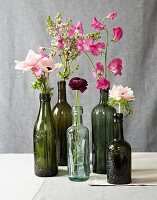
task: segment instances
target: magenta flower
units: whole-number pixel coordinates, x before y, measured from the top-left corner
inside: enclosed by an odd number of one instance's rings
[[[97,31],[102,31],[100,30],[104,29],[105,25],[100,22],[95,18],[97,17],[94,17],[92,21],[92,22],[91,26]]]
[[[122,64],[122,60],[120,58],[116,58],[114,59],[109,63],[108,67],[114,75],[115,76],[119,74],[120,75],[122,75],[122,68],[123,70]]]
[[[109,98],[116,99],[114,100],[119,100],[123,99],[127,101],[131,101],[135,100],[135,97],[132,90],[130,90],[132,89],[127,87],[129,86],[125,87],[121,86],[123,85],[118,85],[117,87],[115,84],[111,90],[109,90]]]
[[[89,46],[90,52],[95,56],[97,56],[101,53],[104,48],[105,50],[105,43],[101,42],[103,43],[97,42],[99,43],[91,44]]]
[[[117,28],[113,28],[113,30],[114,36],[113,41],[117,42],[118,41],[122,38],[123,34],[123,31],[121,27],[115,27]]]
[[[97,80],[97,87],[96,85],[97,89],[102,90],[106,90],[110,88],[110,82],[105,78],[103,77]]]
[[[104,18],[109,19],[115,19],[113,18],[117,17],[117,12],[115,11],[110,13]]]
[[[85,52],[84,41],[82,38],[79,38],[76,43],[78,51],[81,53],[84,53]]]
[[[69,82],[69,86],[70,86],[72,90],[78,90],[83,93],[87,88],[88,82],[84,79],[77,77],[72,78]]]
[[[64,39],[60,38],[58,40],[58,50],[60,50],[64,48],[64,45],[63,40]]]
[[[104,67],[101,62],[97,62],[96,65],[95,71],[93,71],[93,75],[95,79],[96,78],[102,76],[104,73]]]
[[[70,27],[69,31],[69,35],[72,36],[76,33],[83,34],[83,26],[81,22],[78,22],[76,26],[72,25]]]

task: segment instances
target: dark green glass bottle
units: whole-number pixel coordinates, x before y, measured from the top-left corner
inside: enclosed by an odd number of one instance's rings
[[[35,174],[38,176],[42,177],[46,177],[55,176],[57,173],[58,169],[56,155],[56,141],[55,134],[52,117],[50,102],[51,99],[50,94],[40,94],[40,106],[38,115],[34,128],[34,133],[33,137],[34,141],[34,156]]]
[[[124,140],[123,131],[123,114],[121,113],[117,113],[115,116],[115,122],[114,124],[115,128],[114,139],[109,145],[107,151],[107,179],[108,183],[115,184],[129,184],[131,181],[131,147],[129,143]]]
[[[66,166],[67,164],[67,143],[66,132],[67,128],[71,126],[72,124],[72,120],[71,107],[68,103],[66,97],[66,82],[64,81],[59,81],[58,84],[58,101],[56,105],[54,107],[52,111],[53,119],[57,136],[58,138],[58,164],[61,166]]]
[[[108,90],[102,90],[104,91],[100,91],[100,101],[98,105],[97,105],[93,108],[91,117],[92,119],[92,143],[93,141],[92,148],[92,154],[93,172],[96,173],[101,174],[105,174],[106,172],[106,149],[110,141],[111,142],[113,139],[113,134],[114,130],[113,126],[114,120],[114,113],[116,112],[114,108],[107,105],[108,97]]]

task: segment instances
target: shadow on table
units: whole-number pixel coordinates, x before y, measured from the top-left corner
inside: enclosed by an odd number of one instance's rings
[[[57,176],[66,176],[67,174],[67,170],[61,169],[59,169],[58,172]]]

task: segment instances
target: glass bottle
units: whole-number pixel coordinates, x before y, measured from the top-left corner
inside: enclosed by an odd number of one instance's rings
[[[56,141],[54,128],[53,124],[52,117],[50,102],[51,99],[50,94],[40,94],[40,106],[38,115],[34,128],[34,132],[33,136],[34,142],[34,156],[35,174],[38,176],[42,177],[46,177],[55,176],[57,173],[58,169],[56,155]]]
[[[115,184],[129,184],[131,181],[131,147],[129,143],[124,140],[123,131],[123,114],[121,113],[117,113],[115,116],[115,125],[114,123],[115,129],[114,140],[109,144],[107,152],[107,179],[108,183]]]
[[[67,166],[67,147],[66,132],[67,128],[71,126],[72,124],[71,106],[68,103],[66,99],[66,82],[64,81],[59,81],[58,84],[58,101],[57,103],[52,110],[53,119],[57,137],[58,141],[57,149],[58,153],[58,164],[61,166]]]
[[[93,172],[96,173],[101,174],[105,174],[106,172],[106,149],[110,141],[111,142],[113,139],[113,134],[114,130],[113,126],[114,120],[114,113],[116,112],[114,108],[109,106],[107,103],[108,99],[108,90],[102,90],[104,91],[100,91],[100,99],[99,104],[94,107],[92,111],[91,117],[92,123],[92,156]]]
[[[89,143],[89,129],[84,126],[83,125],[82,119],[83,109],[81,106],[76,106],[78,107],[72,107],[73,122],[72,126],[67,129],[67,142],[68,166],[68,174],[69,180],[79,182],[88,180],[90,173],[90,162]]]

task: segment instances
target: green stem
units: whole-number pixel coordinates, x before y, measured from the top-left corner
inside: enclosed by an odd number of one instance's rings
[[[38,80],[38,78],[35,73],[33,69],[32,68],[32,72],[35,77],[36,80]],[[42,88],[40,86],[40,91],[42,94]]]
[[[91,59],[89,55],[88,55],[86,51],[85,53],[88,58],[94,69],[95,71],[95,67],[94,64]]]
[[[122,104],[118,103],[118,113],[121,113],[121,105]]]
[[[108,34],[109,36],[108,29],[106,27],[105,30],[107,35],[106,36],[106,45],[105,58],[105,78],[107,78],[107,61],[108,47],[108,43],[109,45],[108,40]]]

